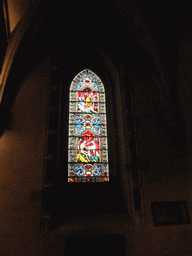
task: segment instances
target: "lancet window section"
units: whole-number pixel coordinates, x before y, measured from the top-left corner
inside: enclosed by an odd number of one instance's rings
[[[106,105],[104,84],[103,84],[98,76],[90,70],[86,69],[76,75],[72,82],[70,87],[69,104],[69,124],[68,157],[68,182],[104,182],[109,181],[108,150],[107,133]]]

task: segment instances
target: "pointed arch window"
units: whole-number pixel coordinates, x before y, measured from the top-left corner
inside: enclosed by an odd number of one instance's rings
[[[102,182],[109,181],[108,151],[107,132],[106,104],[105,97],[105,90],[103,84],[98,76],[90,70],[86,69],[77,74],[71,83],[69,95],[69,111],[68,156],[68,182]]]

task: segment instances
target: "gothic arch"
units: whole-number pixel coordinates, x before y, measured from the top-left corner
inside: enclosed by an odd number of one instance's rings
[[[108,207],[109,212],[118,211],[127,211],[131,216],[130,207],[131,201],[129,196],[130,192],[128,173],[129,171],[127,162],[125,140],[123,128],[123,115],[122,115],[120,82],[119,73],[111,58],[108,54],[103,55],[100,50],[90,48],[86,50],[92,58],[86,55],[82,59],[79,53],[76,57],[77,60],[84,60],[70,63],[70,61],[65,58],[66,63],[68,63],[67,72],[62,62],[57,59],[53,67],[58,74],[62,68],[62,77],[61,81],[62,87],[62,98],[61,102],[62,107],[61,124],[61,136],[60,141],[62,141],[59,156],[60,160],[59,161],[60,169],[58,173],[59,177],[56,178],[57,182],[57,194],[69,195],[74,200],[72,206],[69,198],[64,197],[68,202],[66,206],[72,214],[80,208],[84,208],[88,211],[87,207],[83,201],[76,196],[81,194],[86,196],[87,200],[93,204],[91,207],[97,207],[102,211],[102,203],[109,201],[110,207]],[[108,127],[109,171],[109,182],[87,182],[83,184],[78,182],[68,182],[68,141],[69,99],[69,93],[71,82],[75,76],[85,69],[86,67],[97,75],[101,80],[105,87],[106,99],[107,99],[106,108]],[[60,212],[59,207],[57,207],[57,214]],[[55,201],[55,205],[59,205]],[[60,57],[63,61],[64,58]],[[80,204],[79,207],[76,205]]]

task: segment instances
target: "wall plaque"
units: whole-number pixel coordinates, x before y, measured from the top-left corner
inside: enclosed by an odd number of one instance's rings
[[[151,204],[153,220],[153,224],[156,226],[172,225],[189,224],[190,224],[188,209],[186,201],[164,201],[162,202],[152,202]]]

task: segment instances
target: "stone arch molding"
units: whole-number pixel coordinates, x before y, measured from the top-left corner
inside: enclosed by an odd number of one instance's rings
[[[31,1],[25,13],[17,25],[9,38],[6,53],[4,59],[4,61],[1,72],[0,77],[0,104],[1,104],[6,83],[9,76],[10,72],[16,53],[17,52],[21,42],[23,39],[30,24],[30,22],[33,17],[35,13],[35,11],[40,1],[40,0],[35,1],[37,2]]]

